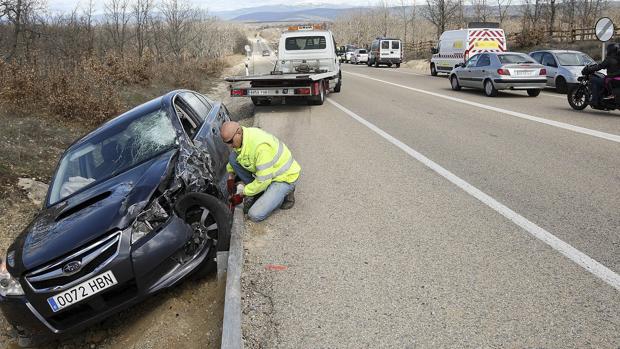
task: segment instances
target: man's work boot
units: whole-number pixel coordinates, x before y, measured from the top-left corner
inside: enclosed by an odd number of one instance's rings
[[[280,207],[280,209],[285,210],[290,209],[294,206],[295,200],[294,194],[295,190],[294,188],[285,198],[283,202]]]
[[[244,197],[243,204],[243,210],[244,214],[246,214],[250,211],[249,210],[256,201],[258,198],[258,196],[246,196],[248,197]]]

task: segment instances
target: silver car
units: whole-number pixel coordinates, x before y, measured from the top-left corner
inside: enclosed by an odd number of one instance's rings
[[[586,54],[580,51],[558,50],[543,50],[531,52],[530,55],[534,60],[546,67],[547,87],[556,88],[557,92],[566,93],[568,85],[574,83],[578,83],[577,79],[581,74],[581,70],[587,65],[594,63],[594,60]]]
[[[351,56],[350,61],[351,64],[367,63],[368,61],[368,53],[366,49],[356,49]]]
[[[498,94],[498,90],[510,89],[515,90],[527,90],[528,95],[533,97],[538,96],[546,84],[546,71],[544,67],[536,62],[526,54],[515,52],[501,52],[495,53],[489,52],[478,54],[470,58],[467,62],[459,64],[450,72],[449,76],[451,84],[453,90],[459,90],[463,87],[479,88],[484,90],[485,94],[490,97],[494,97]]]

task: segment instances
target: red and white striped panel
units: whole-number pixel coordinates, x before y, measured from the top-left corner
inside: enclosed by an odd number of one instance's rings
[[[467,58],[471,57],[477,53],[490,52],[501,52],[506,51],[506,43],[503,31],[501,30],[484,29],[480,30],[470,30],[469,35],[469,40],[467,52]],[[482,41],[493,41],[498,43],[498,49],[493,49],[475,48],[475,43]]]

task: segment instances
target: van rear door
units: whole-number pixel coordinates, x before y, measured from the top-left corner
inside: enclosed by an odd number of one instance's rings
[[[473,28],[468,30],[468,44],[466,52],[466,58],[475,56],[475,54],[487,52],[502,52],[506,51],[506,41],[503,29],[487,28]]]
[[[401,52],[402,48],[401,41],[399,40],[391,40],[391,47],[390,54],[390,58],[395,59],[400,59],[401,57]]]

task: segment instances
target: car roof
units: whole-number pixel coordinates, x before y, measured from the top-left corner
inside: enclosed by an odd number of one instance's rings
[[[575,50],[538,50],[530,52],[533,53],[542,52],[557,53],[583,53],[583,52]]]

